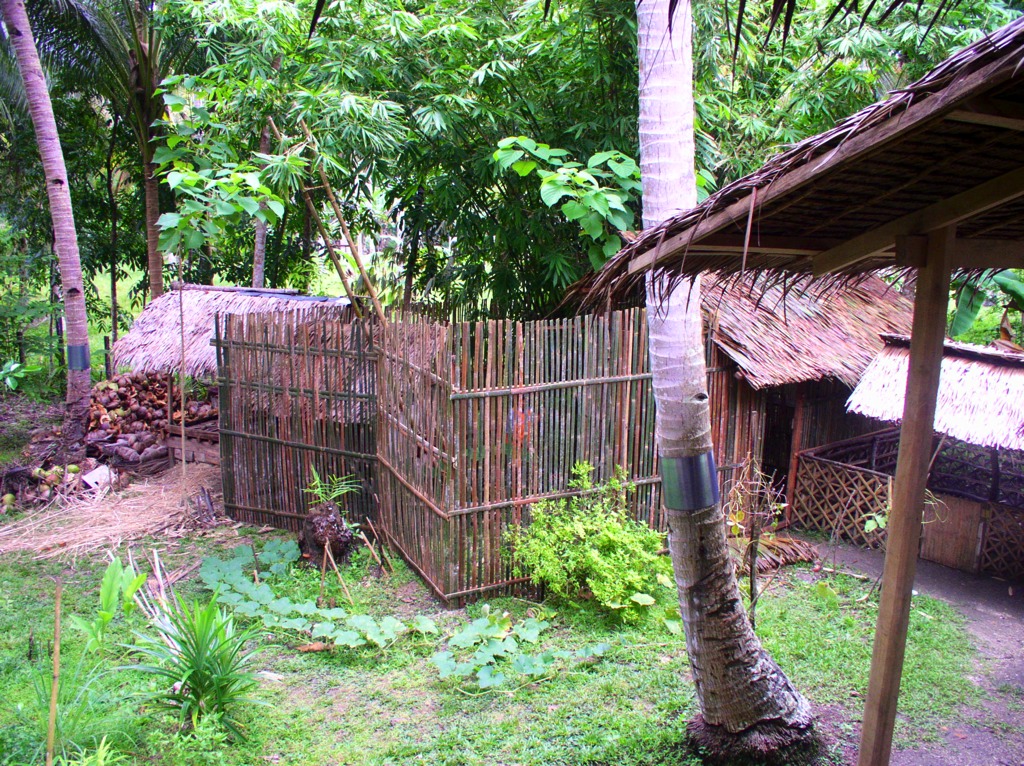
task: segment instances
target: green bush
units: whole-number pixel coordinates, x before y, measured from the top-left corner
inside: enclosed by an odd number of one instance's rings
[[[594,468],[585,462],[574,466],[570,487],[581,494],[567,499],[540,502],[532,506],[530,525],[510,530],[511,553],[517,576],[528,576],[554,595],[566,598],[593,598],[604,608],[618,612],[625,621],[635,621],[657,600],[654,594],[672,584],[670,561],[658,552],[665,546],[665,536],[630,518],[627,500],[635,488],[625,480],[621,470],[606,484],[595,487],[590,479]]]
[[[182,725],[194,729],[205,716],[216,715],[228,731],[237,736],[242,736],[239,724],[232,714],[232,710],[238,703],[253,702],[247,695],[257,686],[257,681],[250,669],[255,652],[246,652],[245,643],[255,636],[255,631],[237,631],[232,616],[218,608],[215,598],[205,605],[195,602],[189,606],[176,596],[155,626],[160,634],[153,636],[141,636],[134,649],[152,660],[153,664],[139,664],[135,669],[156,675],[167,685],[164,689],[151,695],[150,700],[157,706],[177,713]]]

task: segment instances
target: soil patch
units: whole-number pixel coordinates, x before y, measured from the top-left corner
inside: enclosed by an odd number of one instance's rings
[[[973,679],[986,696],[980,707],[962,709],[961,719],[940,727],[941,742],[893,752],[891,766],[1021,766],[1024,762],[1024,586],[991,577],[975,575],[919,560],[914,590],[947,602],[963,614],[979,654],[977,671]],[[880,576],[884,560],[882,552],[841,545],[834,550],[837,567],[857,571],[872,577]],[[833,553],[830,548],[828,558],[831,564]]]

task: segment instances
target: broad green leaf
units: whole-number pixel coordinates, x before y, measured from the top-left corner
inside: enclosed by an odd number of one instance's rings
[[[512,168],[520,177],[524,177],[528,175],[537,167],[538,163],[532,160],[521,160],[512,164]]]
[[[657,600],[648,594],[637,592],[630,597],[630,600],[642,606],[647,607],[654,605]]]
[[[551,207],[558,203],[563,197],[572,195],[572,190],[561,181],[557,180],[557,176],[552,176],[541,183],[540,195],[543,202],[549,207]]]
[[[564,203],[561,208],[562,213],[568,220],[572,221],[580,219],[588,213],[588,208],[575,200],[571,200]]]
[[[423,635],[433,634],[437,634],[439,630],[436,624],[431,618],[421,615],[417,615],[411,622],[412,629]]]
[[[477,671],[477,683],[481,689],[488,689],[497,687],[503,684],[506,679],[505,675],[490,665],[486,665]]]

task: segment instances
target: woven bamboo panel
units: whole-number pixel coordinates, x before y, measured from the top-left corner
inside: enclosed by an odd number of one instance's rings
[[[354,321],[337,309],[320,311],[231,316],[218,319],[216,339],[220,390],[220,445],[225,508],[231,517],[251,523],[298,530],[311,502],[306,490],[314,468],[321,477],[355,475],[363,489],[344,498],[346,517],[358,522],[373,512],[376,487],[376,359],[373,349],[374,324]]]
[[[524,580],[514,575],[504,540],[509,525],[521,524],[532,502],[570,496],[571,467],[584,460],[594,467],[593,481],[606,482],[620,466],[638,487],[631,504],[636,518],[653,527],[664,529],[653,435],[654,410],[647,359],[645,313],[636,309],[609,315],[535,322],[490,321],[445,325],[416,316],[394,317],[379,340],[379,409],[380,521],[385,535],[440,596],[450,602],[523,588]]]
[[[976,572],[978,568],[979,548],[982,517],[982,505],[973,500],[945,495],[936,495],[937,503],[925,505],[923,519],[922,542],[920,554],[921,558],[964,571]]]
[[[997,504],[986,506],[986,518],[979,563],[980,571],[1006,578],[1024,578],[1024,512]]]
[[[864,524],[870,514],[886,512],[891,490],[889,476],[833,462],[804,453],[799,458],[792,513],[792,521],[799,526],[870,547],[880,547],[884,541],[884,531],[864,532]]]

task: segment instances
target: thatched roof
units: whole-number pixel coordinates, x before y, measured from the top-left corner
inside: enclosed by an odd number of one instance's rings
[[[791,285],[786,289],[778,285],[762,285],[763,278],[746,277],[741,279],[705,279],[702,285],[702,301],[716,344],[737,364],[752,387],[759,388],[800,382],[835,379],[853,388],[872,359],[884,346],[880,335],[911,332],[912,304],[880,279],[872,277],[857,284],[831,290],[815,283]]]
[[[133,324],[130,332],[118,339],[112,349],[113,365],[117,368],[126,367],[138,372],[178,372],[181,367],[181,309],[179,301],[183,301],[185,334],[185,374],[195,377],[212,378],[217,374],[216,350],[211,342],[215,335],[214,321],[216,316],[258,314],[277,311],[300,312],[315,307],[337,305],[339,312],[349,305],[348,299],[299,295],[295,290],[259,290],[248,288],[222,288],[197,285],[185,285],[183,290],[176,288],[150,302]]]
[[[982,446],[1024,451],[1024,354],[1015,354],[947,341],[944,348],[934,430],[963,441]],[[910,340],[904,336],[886,336],[886,346],[870,364],[846,405],[850,411],[888,422],[899,422],[903,417]]]
[[[900,240],[957,223],[959,252],[953,264],[962,267],[991,266],[994,258],[1003,268],[1024,264],[1022,250],[1006,246],[1024,238],[1024,160],[1024,19],[1020,19],[952,56],[919,81],[841,122],[833,129],[807,139],[767,162],[760,170],[719,190],[702,204],[640,234],[596,274],[578,285],[576,292],[604,305],[631,296],[653,264],[675,277],[707,271],[735,272],[746,269],[849,275],[894,265],[915,266],[922,257],[912,241],[897,256],[896,247]]]

